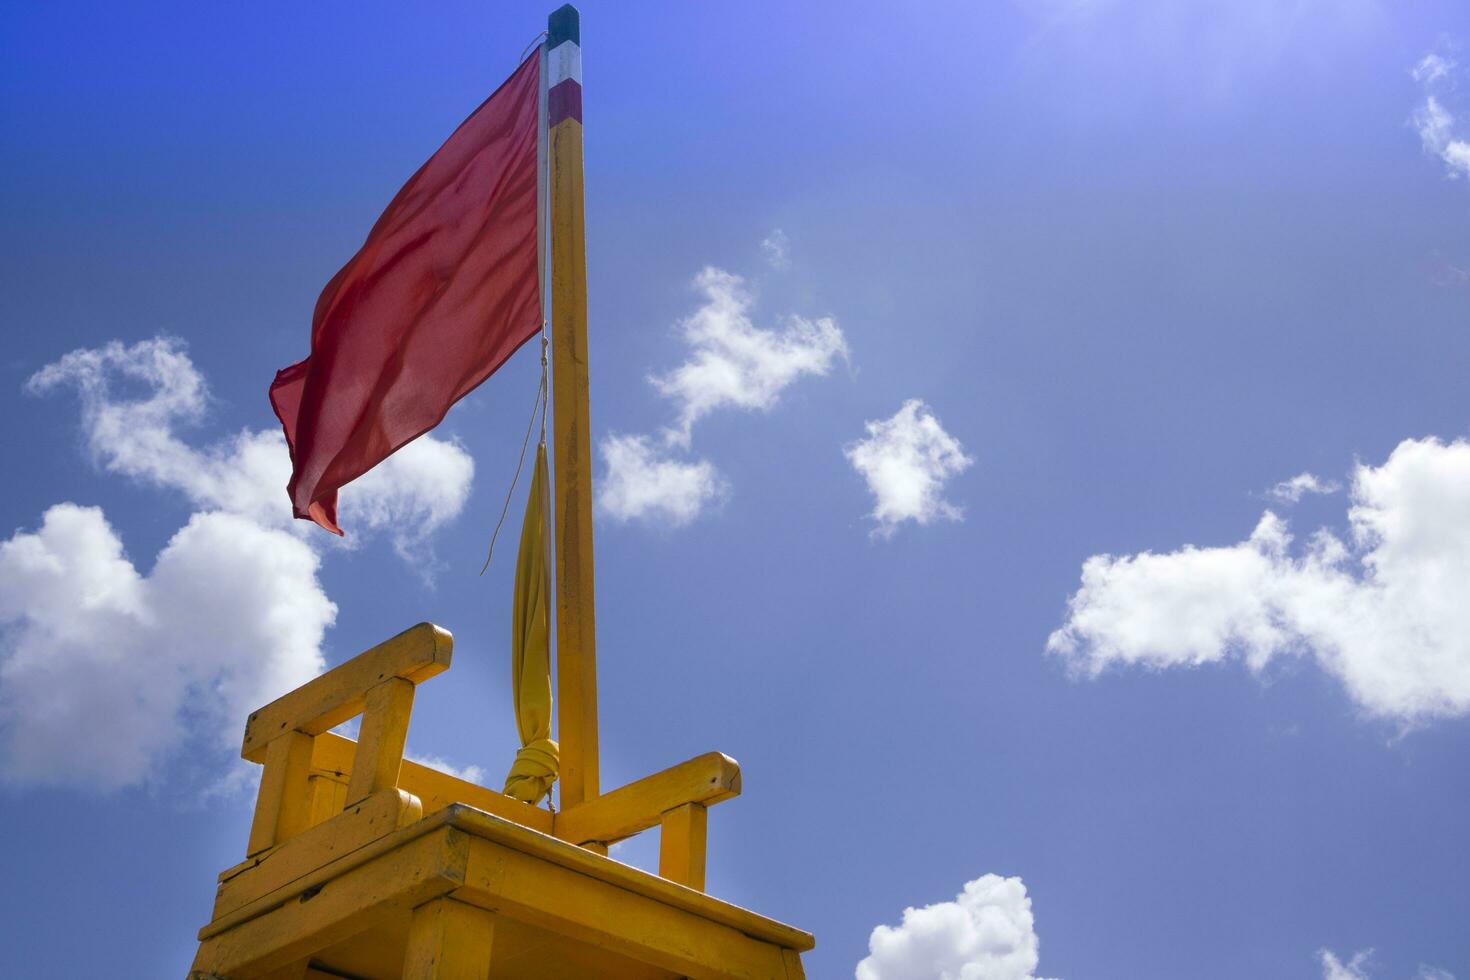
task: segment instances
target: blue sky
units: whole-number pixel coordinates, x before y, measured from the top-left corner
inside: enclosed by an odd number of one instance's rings
[[[602,448],[597,546],[603,784],[612,787],[711,748],[741,760],[745,795],[712,811],[710,892],[815,932],[809,976],[1022,978],[1467,977],[1470,774],[1470,453],[1464,379],[1470,362],[1470,10],[1449,1],[1027,0],[999,4],[615,5],[583,3],[593,429]],[[0,513],[0,827],[5,836],[7,975],[182,976],[210,907],[213,875],[242,856],[252,795],[230,750],[252,700],[427,618],[455,632],[454,670],[420,689],[409,750],[499,781],[516,748],[509,695],[510,559],[477,576],[536,389],[535,353],[524,350],[403,459],[342,496],[350,548],[288,526],[266,384],[305,351],[312,303],[404,179],[512,67],[548,9],[518,4],[332,5],[10,5],[0,15],[1,432],[8,462]],[[639,840],[618,853],[646,865],[655,844]]]

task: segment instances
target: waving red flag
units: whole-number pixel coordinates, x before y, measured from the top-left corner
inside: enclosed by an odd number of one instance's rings
[[[296,518],[311,519],[337,534],[336,491],[439,422],[454,403],[480,384],[541,328],[543,318],[538,257],[538,116],[541,55],[539,49],[451,135],[397,194],[372,229],[361,249],[325,287],[315,308],[309,358],[278,372],[269,394],[289,444],[293,466],[288,491]]]

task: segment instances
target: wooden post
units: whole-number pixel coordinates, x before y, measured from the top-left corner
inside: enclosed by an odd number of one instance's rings
[[[247,856],[256,854],[298,834],[309,826],[310,811],[308,798],[312,737],[299,731],[289,730],[277,736],[268,743],[265,750],[265,761],[247,848]]]
[[[368,690],[346,797],[348,807],[375,793],[396,788],[402,763],[415,689],[414,683],[400,677],[390,677]]]
[[[450,898],[439,898],[415,908],[412,913],[402,976],[405,980],[489,980],[495,920],[493,914]]]
[[[659,872],[660,876],[699,891],[705,891],[707,823],[707,808],[700,803],[687,803],[663,813],[661,820],[661,830]]]
[[[554,509],[557,666],[561,799],[563,810],[599,796],[599,768],[595,645],[591,446],[587,341],[581,69],[579,13],[569,4],[550,14],[546,41],[548,152],[551,252]]]

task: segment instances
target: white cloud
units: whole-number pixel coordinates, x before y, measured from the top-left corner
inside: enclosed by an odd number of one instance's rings
[[[760,246],[768,265],[777,270],[787,270],[791,264],[789,253],[789,237],[780,229],[775,229],[769,236],[762,241]]]
[[[1341,485],[1334,481],[1325,481],[1310,472],[1304,472],[1288,480],[1279,482],[1267,491],[1267,495],[1280,502],[1290,504],[1298,503],[1303,496],[1310,494],[1325,495],[1336,493],[1341,489]]]
[[[178,430],[202,420],[209,405],[208,387],[177,340],[157,338],[129,346],[118,343],[73,352],[33,375],[26,387],[37,394],[72,385],[80,392],[84,438],[95,461],[109,471],[180,493],[198,509],[143,572],[125,553],[122,540],[100,509],[62,502],[46,510],[39,530],[20,530],[0,545],[0,776],[12,782],[73,784],[100,791],[150,781],[189,745],[212,753],[237,746],[246,714],[317,674],[324,665],[321,642],[337,611],[318,582],[319,548],[338,541],[292,519],[285,492],[291,464],[280,431],[244,431],[203,449],[184,442]],[[427,535],[460,512],[473,475],[473,463],[459,446],[425,436],[343,491],[343,514],[364,531],[388,530],[399,553],[424,569],[430,562]],[[243,786],[233,771],[213,786]]]
[[[704,294],[704,303],[678,326],[692,353],[686,361],[668,373],[649,379],[660,392],[678,405],[678,425],[666,433],[670,441],[688,447],[694,422],[720,407],[767,410],[776,404],[782,391],[804,375],[825,376],[835,359],[848,356],[845,339],[835,320],[827,316],[813,320],[791,314],[781,330],[758,328],[751,319],[752,297],[741,277],[709,266],[696,277],[694,286]]]
[[[202,737],[211,751],[237,744],[246,714],[321,671],[320,640],[337,613],[317,582],[318,556],[300,539],[237,515],[216,512],[195,514],[158,555],[150,574],[139,573],[100,509],[64,503],[49,508],[38,531],[18,531],[0,547],[0,769],[10,781],[87,786],[101,791],[144,781],[190,738]]]
[[[693,427],[698,420],[722,407],[767,411],[776,405],[782,392],[804,375],[824,376],[837,358],[849,355],[844,337],[834,318],[786,317],[783,330],[759,328],[751,320],[752,296],[739,276],[708,266],[695,277],[694,286],[703,293],[703,305],[679,324],[679,332],[690,348],[688,359],[668,373],[649,377],[650,384],[677,405],[678,423],[663,430],[660,446],[648,435],[607,435],[598,447],[607,467],[596,492],[599,511],[621,521],[644,518],[678,526],[691,522],[708,506],[727,498],[730,487],[709,460],[689,458]],[[779,230],[761,244],[769,259],[785,261],[786,238]]]
[[[1425,88],[1424,102],[1413,113],[1411,121],[1426,152],[1440,160],[1446,168],[1447,175],[1452,178],[1464,176],[1470,179],[1470,142],[1456,134],[1456,118],[1442,103],[1436,91],[1456,66],[1454,62],[1432,53],[1425,56],[1412,71],[1413,78]]]
[[[457,442],[439,439],[427,434],[406,445],[341,491],[341,513],[344,521],[371,531],[387,530],[396,552],[406,561],[417,566],[426,575],[436,566],[428,539],[438,528],[458,517],[468,498],[474,475],[474,459]],[[285,498],[283,482],[276,487]]]
[[[925,402],[910,398],[890,419],[865,422],[867,437],[847,445],[843,453],[867,483],[876,501],[870,516],[877,524],[874,535],[890,537],[903,521],[911,520],[923,526],[939,519],[957,521],[963,519],[962,509],[943,499],[945,481],[972,465],[973,459],[965,455],[959,441],[945,431]]]
[[[1309,655],[1337,679],[1366,714],[1407,725],[1470,713],[1470,602],[1465,602],[1465,583],[1470,580],[1470,443],[1429,439],[1403,441],[1380,467],[1359,464],[1352,477],[1348,540],[1323,528],[1296,550],[1286,521],[1267,510],[1248,539],[1235,545],[1123,556],[1095,555],[1083,564],[1081,588],[1070,600],[1068,621],[1050,637],[1047,648],[1092,677],[1113,666],[1169,667],[1195,665],[1238,657],[1257,672],[1278,656]]]
[[[1411,72],[1413,79],[1417,82],[1424,84],[1435,82],[1443,78],[1455,67],[1455,63],[1435,53],[1429,53],[1424,56]]]
[[[1339,958],[1332,952],[1326,949],[1318,951],[1318,961],[1322,971],[1322,980],[1370,980],[1372,975],[1370,972],[1373,949],[1357,951],[1346,963]],[[1416,975],[1416,980],[1454,980],[1453,974],[1441,968],[1421,964]]]
[[[1322,949],[1318,954],[1323,980],[1367,980],[1367,968],[1372,949],[1356,952],[1346,964],[1330,951]]]
[[[725,497],[729,488],[712,464],[704,460],[685,462],[671,456],[644,435],[609,435],[599,446],[607,469],[597,496],[599,510],[619,520],[644,519],[661,521],[679,527],[695,519],[706,506]]]
[[[870,954],[856,966],[856,980],[1033,980],[1039,961],[1039,948],[1030,901],[1021,878],[988,874],[967,883],[955,900],[917,908],[905,908],[900,926],[877,925],[869,939]]]
[[[83,428],[92,458],[107,469],[147,484],[179,491],[197,507],[239,514],[265,526],[282,527],[303,535],[314,530],[308,522],[293,521],[285,489],[292,468],[280,428],[240,432],[211,446],[197,448],[180,439],[178,430],[202,422],[210,403],[208,386],[177,339],[160,336],[128,346],[115,341],[99,348],[73,351],[33,375],[26,388],[35,394],[75,385],[81,398]],[[387,531],[398,554],[425,570],[433,564],[427,537],[461,512],[473,481],[474,460],[457,444],[425,434],[341,491],[341,518],[354,540],[368,532]],[[129,396],[118,389],[143,387],[142,396]]]

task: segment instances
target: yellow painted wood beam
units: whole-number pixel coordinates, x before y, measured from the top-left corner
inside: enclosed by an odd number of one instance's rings
[[[551,124],[548,134],[550,229],[553,456],[558,722],[561,807],[570,808],[599,796],[599,761],[594,598],[591,435],[588,360],[582,129],[579,84],[576,95],[579,111]],[[576,10],[565,6],[551,16],[549,46],[565,36],[567,45],[580,42]]]
[[[309,825],[310,815],[309,779],[312,747],[312,736],[292,730],[279,735],[268,743],[265,750],[265,760],[247,847],[247,856],[260,852],[303,831]]]
[[[390,927],[396,918],[408,915],[412,909],[461,886],[469,848],[466,835],[450,832],[412,838],[370,862],[356,867],[322,883],[309,900],[284,903],[208,936],[203,936],[190,976],[207,977],[211,975],[249,977],[287,966],[366,930]]]
[[[660,826],[660,846],[659,873],[661,877],[702,892],[705,887],[707,826],[707,807],[698,803],[688,803],[663,813]]]
[[[335,816],[343,811],[346,805],[347,784],[345,778],[339,778],[316,771],[314,762],[312,775],[308,779],[311,800],[310,809],[310,825],[315,826]],[[317,736],[318,740],[327,736]]]
[[[314,736],[328,730],[364,711],[366,691],[385,680],[396,677],[417,684],[449,668],[454,640],[449,632],[429,623],[421,623],[353,658],[251,714],[247,722],[241,754],[248,761],[263,762],[268,742],[278,735],[294,729]]]
[[[347,800],[349,806],[372,794],[397,787],[411,714],[415,688],[413,683],[400,677],[391,677],[374,686],[367,692],[357,748],[348,785]]]
[[[310,872],[419,820],[423,816],[422,806],[415,797],[400,790],[389,790],[370,797],[323,823],[309,829],[222,874],[217,888],[213,919],[217,921],[281,887],[297,880]]]
[[[456,803],[462,803],[544,833],[552,833],[553,817],[550,812],[505,795],[495,790],[464,780],[428,766],[405,759],[400,770],[398,787],[421,799],[424,814],[428,815]],[[312,757],[313,778],[333,778],[339,781],[344,795],[336,809],[340,811],[345,803],[346,779],[350,776],[357,742],[328,731],[316,737]]]
[[[382,862],[390,855],[399,855],[423,838],[441,838],[446,831],[491,842],[581,876],[596,879],[624,891],[725,926],[741,934],[797,952],[809,951],[815,942],[809,933],[678,885],[651,874],[468,807],[454,806],[409,824],[392,833],[341,853],[339,857],[291,880],[228,915],[220,916],[200,930],[199,939],[207,941],[274,910],[306,907],[315,903],[329,883],[351,879],[353,869]],[[455,863],[468,855],[468,849],[447,848],[426,850],[423,867],[395,864],[398,873],[410,875],[439,874],[464,881],[463,866]],[[484,864],[481,887],[494,882],[497,873]]]
[[[710,752],[636,781],[576,807],[564,809],[554,817],[553,836],[577,844],[592,842],[612,843],[658,825],[664,813],[687,803],[714,804],[738,795],[741,787],[740,770],[736,761],[718,752]]]
[[[437,817],[474,838],[488,840],[586,876],[613,884],[619,888],[727,926],[745,935],[801,952],[812,949],[815,944],[812,934],[751,911],[674,884],[634,867],[596,856],[585,849],[537,834],[508,822],[465,808],[452,808]],[[416,828],[409,828],[399,833],[411,834]]]
[[[787,973],[781,946],[756,939],[732,927],[621,887],[618,877],[582,874],[488,840],[472,838],[464,887],[452,893],[456,899],[493,909],[506,918],[526,922],[573,941],[585,943],[683,977],[776,980],[786,980]]]
[[[304,959],[285,968],[271,972],[259,978],[259,980],[313,980],[324,975],[310,967],[310,961]]]
[[[488,980],[490,972],[495,916],[486,910],[448,898],[438,898],[414,909],[411,917],[402,980]]]
[[[783,948],[782,953],[785,970],[786,980],[805,980],[805,973],[798,953],[791,949]]]

